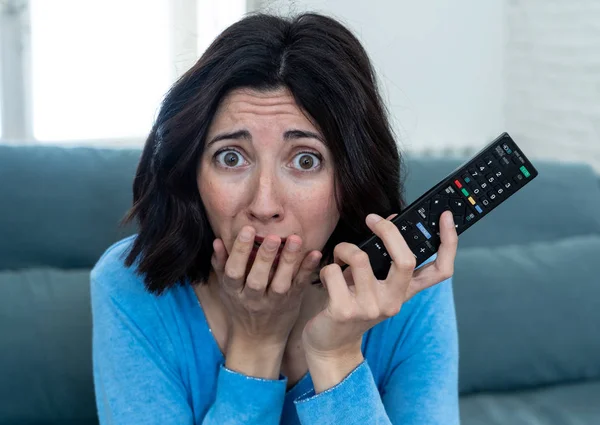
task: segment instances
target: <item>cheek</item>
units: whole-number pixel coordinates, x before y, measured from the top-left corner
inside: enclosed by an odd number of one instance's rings
[[[224,196],[225,192],[231,194],[231,190],[235,190],[235,188],[230,187],[219,184],[214,180],[200,177],[198,181],[198,188],[211,225],[217,235],[221,234],[224,222],[228,221],[228,218],[233,216],[236,208],[235,203],[236,196]]]
[[[297,193],[294,198],[299,211],[301,211],[304,226],[308,230],[313,229],[328,238],[329,234],[322,234],[332,232],[339,219],[339,214],[335,200],[333,189],[328,185],[321,187],[314,187],[310,192]]]

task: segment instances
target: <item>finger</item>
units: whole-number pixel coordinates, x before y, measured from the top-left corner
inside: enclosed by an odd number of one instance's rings
[[[251,226],[244,226],[236,238],[224,268],[224,273],[223,282],[230,287],[241,290],[244,286],[244,279],[249,256],[253,248],[255,231]]]
[[[394,219],[394,218],[399,215],[395,213],[393,214],[392,214],[386,218],[386,220],[390,220],[390,221]]]
[[[374,283],[378,283],[374,275],[368,255],[357,246],[353,244],[342,242],[334,247],[334,258],[343,263],[348,264],[356,290],[357,295],[363,297],[374,296]],[[347,270],[345,270],[343,275],[347,274]]]
[[[252,295],[259,296],[263,295],[267,288],[270,272],[274,261],[276,257],[281,243],[281,238],[278,236],[270,235],[265,238],[257,252],[256,257],[249,272],[244,289]]]
[[[300,265],[295,276],[293,276],[292,290],[296,293],[301,292],[304,286],[308,286],[314,281],[318,279],[320,261],[322,257],[322,253],[315,250],[307,254]]]
[[[302,257],[301,256],[302,240],[299,236],[293,235],[287,238],[286,243],[281,253],[275,274],[269,287],[269,290],[277,294],[284,294],[289,290],[294,275],[299,268]]]
[[[392,261],[390,269],[386,281],[398,281],[399,279],[407,284],[412,276],[416,263],[415,257],[396,225],[374,214],[370,214],[365,221],[375,235],[381,239]]]
[[[320,278],[328,292],[329,296],[329,304],[330,308],[338,311],[341,309],[347,308],[352,302],[351,298],[352,296],[342,273],[341,267],[337,263],[332,263],[322,268],[320,272]]]
[[[213,254],[211,258],[211,265],[214,270],[218,273],[223,273],[227,259],[227,252],[223,242],[221,239],[218,238],[213,241]]]
[[[437,256],[435,262],[436,266],[442,275],[443,280],[452,276],[454,268],[454,264],[458,245],[458,236],[453,219],[453,215],[451,211],[446,211],[441,215],[440,234],[441,243],[438,249]]]

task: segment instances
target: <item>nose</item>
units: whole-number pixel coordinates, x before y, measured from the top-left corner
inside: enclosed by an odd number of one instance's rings
[[[279,221],[283,219],[283,206],[281,198],[282,189],[278,177],[272,172],[264,171],[259,174],[257,179],[252,183],[250,203],[248,209],[249,218],[253,221],[258,221],[264,224],[274,221]]]

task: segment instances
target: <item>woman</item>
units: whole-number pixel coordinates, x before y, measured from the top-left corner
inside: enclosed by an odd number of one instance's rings
[[[444,213],[440,227],[442,244],[436,256],[415,271],[415,259],[395,225],[383,217],[401,210],[400,157],[385,115],[369,59],[357,39],[337,21],[315,14],[305,14],[289,20],[267,15],[249,16],[224,31],[200,59],[169,91],[147,140],[134,182],[134,204],[127,220],[137,220],[140,232],[110,247],[92,271],[94,377],[100,422],[124,424],[419,424],[458,423],[457,386],[457,338],[451,282],[457,239],[451,214]],[[358,244],[374,232],[382,239],[393,261],[387,280],[378,281]]]

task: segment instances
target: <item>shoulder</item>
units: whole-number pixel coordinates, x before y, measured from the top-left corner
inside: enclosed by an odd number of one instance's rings
[[[126,266],[125,260],[130,250],[137,235],[133,235],[119,241],[108,247],[96,263],[92,269],[90,275],[92,290],[102,289],[109,292],[117,290],[128,292],[145,292],[143,281],[143,277],[137,273],[135,263],[130,267]]]

